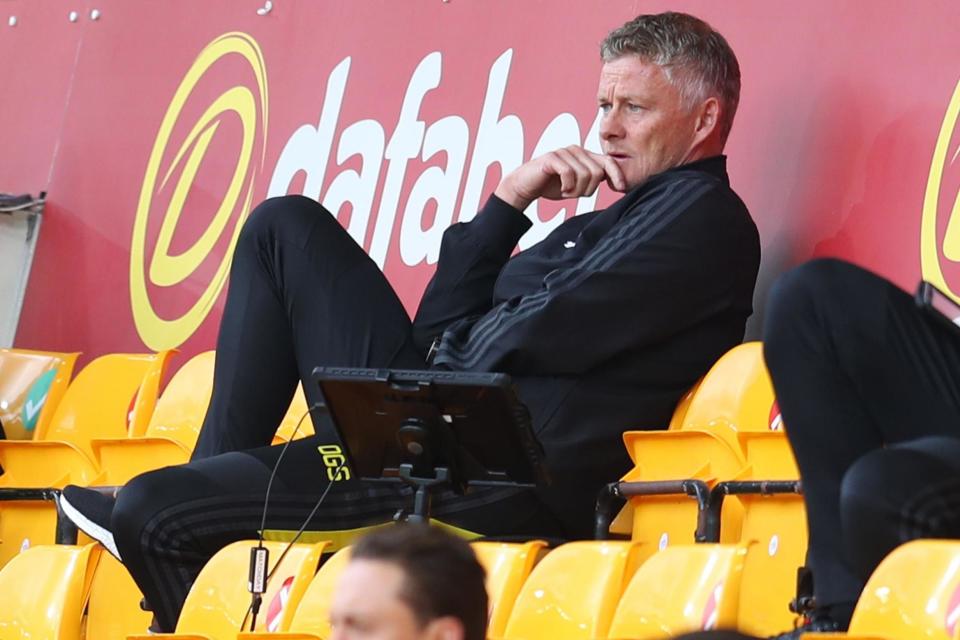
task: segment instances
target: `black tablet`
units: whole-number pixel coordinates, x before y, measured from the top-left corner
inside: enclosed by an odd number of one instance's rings
[[[545,485],[548,481],[544,466],[542,448],[533,434],[529,413],[517,397],[509,378],[506,374],[440,371],[317,367],[313,374],[341,440],[353,476],[367,480],[398,479],[400,463],[413,464],[416,473],[426,475],[435,467],[446,467],[451,471],[454,489],[462,490],[467,485]]]

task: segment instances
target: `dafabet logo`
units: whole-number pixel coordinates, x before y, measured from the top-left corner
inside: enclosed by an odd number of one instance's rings
[[[951,99],[941,126],[932,161],[924,200],[921,230],[921,261],[923,278],[958,300],[960,291],[960,165],[957,161],[960,154],[960,129],[957,125],[960,112],[960,84],[958,84]]]
[[[130,294],[135,325],[142,340],[151,349],[159,350],[178,346],[193,334],[210,311],[227,279],[232,253],[243,223],[251,208],[255,179],[263,168],[268,116],[268,99],[266,69],[260,47],[250,36],[242,33],[226,33],[208,44],[193,63],[177,89],[162,121],[149,158],[136,212],[130,253]],[[216,194],[219,205],[209,225],[187,249],[174,254],[171,250],[172,241],[194,180],[218,129],[227,116],[239,120],[242,131],[234,169],[222,194]],[[235,80],[212,101],[179,144],[171,138],[178,129],[178,122],[198,84],[221,60],[239,59],[248,70],[250,82],[238,85]],[[174,317],[164,317],[151,297],[151,289],[174,287],[183,283],[195,273],[225,233],[229,237],[228,247],[211,277],[188,308]],[[159,228],[152,247],[147,247],[151,216],[160,216]]]

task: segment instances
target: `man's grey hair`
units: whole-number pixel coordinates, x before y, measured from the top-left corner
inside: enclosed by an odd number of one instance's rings
[[[721,106],[721,114],[719,123],[721,140],[725,142],[730,131],[739,100],[740,86],[740,70],[736,57],[726,40],[707,23],[691,15],[675,12],[641,15],[611,32],[601,43],[601,57],[604,62],[609,62],[627,55],[635,55],[662,68],[670,82],[678,89],[685,107],[690,109],[712,96],[717,97]]]

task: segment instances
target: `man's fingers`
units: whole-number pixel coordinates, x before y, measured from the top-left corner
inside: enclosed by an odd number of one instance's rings
[[[565,197],[575,186],[577,181],[576,170],[571,164],[568,158],[564,157],[558,150],[546,155],[544,168],[545,172],[555,174],[559,180],[559,189],[553,193],[548,192],[543,194],[549,197]]]
[[[618,163],[611,157],[607,155],[592,154],[595,159],[603,166],[608,184],[612,190],[619,192],[625,192],[627,188],[625,177]]]
[[[565,197],[578,197],[584,194],[592,178],[590,169],[586,163],[584,158],[578,157],[575,151],[576,147],[560,149],[554,152],[560,160],[566,166],[571,170],[570,180],[562,183],[561,195]]]

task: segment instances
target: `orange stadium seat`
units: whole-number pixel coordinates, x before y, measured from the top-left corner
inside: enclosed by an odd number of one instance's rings
[[[6,565],[0,572],[0,635],[3,640],[81,640],[82,616],[89,592],[93,573],[101,554],[100,546],[93,544],[80,547],[63,545],[38,546],[22,553]]]
[[[250,549],[256,546],[256,541],[241,541],[229,545],[218,552],[203,568],[191,588],[180,615],[175,634],[129,635],[129,640],[152,640],[156,638],[187,640],[234,640],[240,631],[251,623],[247,613],[252,599],[247,589],[250,558]],[[264,594],[255,630],[280,630],[288,628],[299,603],[315,574],[325,542],[293,545],[277,569],[273,570],[287,544],[275,542],[263,542],[269,550],[269,562],[273,575]]]
[[[149,420],[156,402],[161,378],[173,351],[165,351],[155,354],[113,354],[102,356],[89,363],[69,386],[47,428],[37,432],[34,441],[0,441],[0,464],[5,472],[0,478],[0,487],[60,487],[67,483],[87,484],[95,479],[97,472],[90,440],[99,437],[125,437],[132,431],[142,430]]]
[[[761,342],[748,342],[735,347],[722,356],[711,368],[701,382],[684,415],[681,428],[710,431],[722,437],[734,448],[740,447],[736,433],[746,431],[769,431],[771,409],[774,403],[774,391],[763,357]]]
[[[916,540],[905,544],[894,550],[881,562],[869,580],[858,601],[847,634],[804,634],[803,638],[811,640],[825,638],[846,638],[850,640],[955,640],[960,634],[960,542],[943,540]]]
[[[90,591],[85,629],[88,640],[121,640],[132,634],[144,633],[151,623],[152,615],[140,608],[141,593],[126,569],[121,563],[107,553],[103,553],[93,575]]]
[[[686,415],[693,398],[697,391],[702,380],[696,382],[693,387],[684,394],[678,403],[672,415],[668,430],[677,430],[682,428]]]
[[[672,546],[653,555],[637,570],[624,593],[617,608],[608,634],[608,638],[641,640],[665,638],[691,631],[733,627],[736,622],[739,576],[745,561],[746,549],[739,545],[707,545]]]
[[[735,627],[744,632],[765,636],[791,628],[794,616],[787,607],[794,595],[797,568],[803,564],[807,545],[807,533],[803,500],[797,492],[770,495],[737,494],[743,519],[740,540],[734,543],[723,543],[671,546],[655,554],[640,567],[625,594],[610,632],[610,638],[664,638],[690,630]],[[746,469],[735,480],[718,483],[713,495],[725,487],[760,481],[784,481],[792,487],[797,477],[796,468],[787,463],[792,459],[784,434],[772,432],[741,433],[748,456]],[[723,501],[723,509],[729,508],[730,496]]]
[[[17,349],[0,349],[0,417],[7,439],[31,439],[37,431],[45,431],[70,381],[78,353],[67,353],[36,351]]]
[[[796,594],[796,570],[805,563],[808,538],[805,507],[801,494],[785,488],[783,493],[745,493],[736,495],[744,511],[742,542],[749,546],[739,591],[740,597],[738,628],[745,632],[763,635],[779,632],[790,627],[796,617],[787,607]],[[738,436],[747,454],[748,469],[739,480],[746,482],[786,481],[788,485],[799,480],[799,473],[784,432],[743,432]]]
[[[549,552],[532,571],[520,591],[502,637],[511,640],[586,640],[605,637],[621,595],[639,563],[637,552],[642,545],[626,542],[583,541],[564,544]]]
[[[157,402],[152,416],[144,432],[131,437],[93,439],[91,443],[101,473],[95,484],[113,486],[123,485],[133,477],[148,470],[187,462],[195,445],[212,393],[215,351],[206,351],[195,356],[182,366],[171,379]]]
[[[490,612],[488,627],[488,636],[495,637],[502,636],[520,590],[534,567],[546,550],[546,542],[535,540],[524,543],[480,542],[471,543],[472,548],[486,571],[486,586],[489,600]]]
[[[624,440],[635,466],[621,482],[658,482],[690,480],[702,482],[708,490],[719,482],[737,479],[746,466],[746,456],[738,436],[740,431],[767,431],[770,411],[774,401],[773,389],[762,356],[762,346],[758,341],[737,346],[722,356],[709,371],[679,402],[667,431],[626,432]],[[656,543],[648,548],[650,553],[669,544],[694,542],[691,524],[697,517],[697,503],[682,492],[669,493],[665,487],[662,495],[631,496],[625,513],[614,522],[613,530],[617,530],[625,520],[629,520],[632,540]],[[734,497],[724,511],[720,542],[734,542],[739,539],[742,513]]]
[[[350,547],[343,547],[324,562],[301,598],[288,627],[274,632],[246,632],[239,635],[237,640],[318,640],[329,638],[330,634],[329,614],[335,589],[340,576],[350,559]]]
[[[98,469],[93,461],[90,440],[99,435],[125,434],[128,420],[132,426],[148,420],[155,404],[160,379],[172,352],[166,351],[154,355],[112,354],[95,359],[79,373],[64,395],[48,427],[37,435],[36,441],[0,441],[0,464],[5,472],[0,477],[0,567],[23,549],[36,544],[49,544],[55,541],[56,521],[55,494],[50,488],[61,488],[67,483],[86,484],[97,481]],[[23,490],[35,489],[32,496]]]
[[[624,493],[629,495],[630,483],[660,483],[692,480],[702,483],[704,495],[715,482],[737,478],[746,463],[740,451],[729,446],[727,442],[714,433],[682,430],[657,432],[648,431],[628,432],[624,434],[624,441],[634,466],[622,479]],[[630,495],[628,504],[632,512],[631,540],[646,543],[645,553],[650,554],[671,544],[693,543],[699,515],[698,501],[682,492],[667,492],[660,495]],[[721,530],[724,541],[736,541],[739,537],[739,516],[731,509]]]

